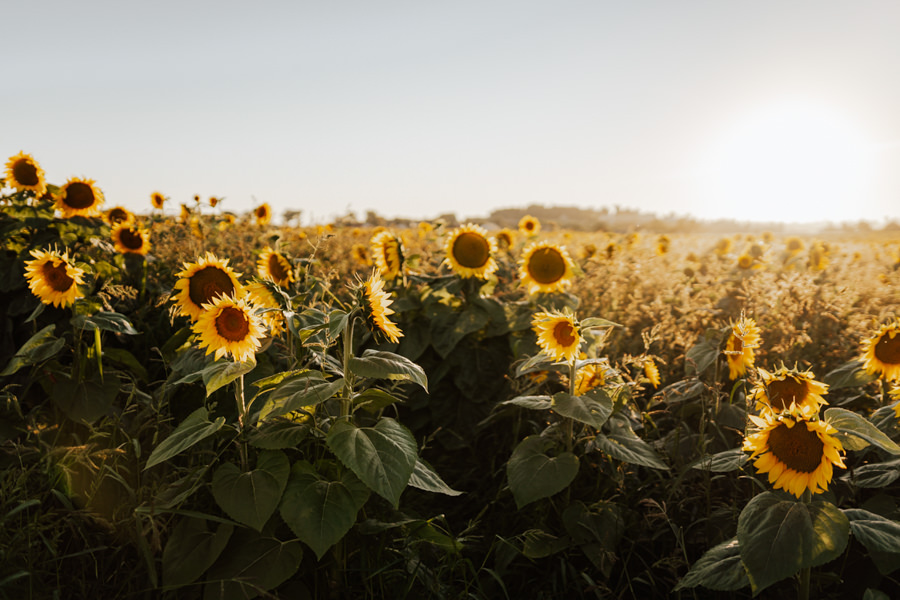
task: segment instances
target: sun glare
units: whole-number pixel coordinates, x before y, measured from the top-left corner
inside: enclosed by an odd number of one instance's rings
[[[708,148],[699,170],[703,217],[712,218],[730,218],[739,220],[800,222],[858,220],[872,217],[864,211],[871,202],[869,197],[873,174],[872,146],[853,122],[839,112],[811,102],[784,102],[752,113],[724,130]]]

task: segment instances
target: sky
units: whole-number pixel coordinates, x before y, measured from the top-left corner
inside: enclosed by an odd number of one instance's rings
[[[658,214],[758,221],[873,221],[900,218],[900,1],[879,1],[533,1],[364,1],[70,2],[16,2],[4,8],[4,45],[7,49],[0,92],[0,154],[30,153],[58,186],[73,176],[94,178],[107,203],[146,213],[153,190],[168,195],[171,214],[195,195],[224,197],[224,209],[241,213],[267,201],[275,215],[300,210],[306,223],[323,223],[347,213],[425,219],[452,212],[460,218],[486,217],[494,209],[524,207],[532,204],[637,209]]]

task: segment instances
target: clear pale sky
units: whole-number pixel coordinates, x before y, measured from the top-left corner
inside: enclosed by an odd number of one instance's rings
[[[242,212],[268,201],[277,217],[285,210],[302,210],[305,222],[322,222],[348,211],[425,219],[449,211],[461,217],[484,217],[493,209],[540,204],[630,208],[706,218],[807,221],[900,218],[900,1],[729,1],[415,1],[245,2],[17,2],[3,8],[5,60],[0,95],[0,151],[6,158],[24,149],[39,161],[51,183],[63,184],[70,175],[92,177],[113,204],[146,213],[154,189],[170,197],[170,213],[193,197],[225,196],[225,209]]]

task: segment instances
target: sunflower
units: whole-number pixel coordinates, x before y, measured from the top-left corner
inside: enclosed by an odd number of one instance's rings
[[[591,363],[584,366],[578,370],[575,381],[575,395],[580,396],[585,394],[591,390],[599,387],[605,384],[606,378],[606,372],[603,364]]]
[[[577,355],[582,340],[575,317],[569,310],[562,312],[557,311],[549,312],[539,312],[534,314],[532,321],[532,327],[537,335],[537,342],[542,351],[555,361],[565,361],[571,363]]]
[[[222,214],[221,219],[216,227],[220,231],[224,231],[235,224],[236,220],[236,215],[227,212]]]
[[[184,263],[184,269],[177,274],[179,278],[174,287],[178,291],[175,297],[177,308],[180,314],[195,320],[203,313],[203,305],[210,303],[218,296],[240,297],[243,290],[238,278],[240,275],[234,272],[228,265],[228,260],[221,260],[211,253],[207,252],[205,256],[198,259],[196,263]]]
[[[863,341],[862,346],[862,358],[866,372],[870,374],[878,374],[888,381],[900,381],[900,334],[900,319],[891,323],[882,325],[878,332],[873,336]]]
[[[747,369],[754,367],[755,357],[754,349],[760,345],[760,331],[756,324],[754,319],[742,317],[736,322],[731,323],[731,332],[727,341],[724,353],[726,357],[729,369],[729,377],[732,381],[744,375]]]
[[[34,249],[30,253],[35,259],[25,262],[26,277],[31,291],[36,296],[45,304],[51,304],[57,307],[63,308],[73,303],[78,298],[83,296],[77,286],[84,283],[83,279],[84,271],[70,262],[67,251],[61,254],[55,250],[42,251]]]
[[[117,206],[106,211],[103,215],[104,221],[111,226],[119,224],[129,224],[133,222],[135,217],[132,213],[123,207]]]
[[[515,232],[507,228],[503,228],[496,234],[495,238],[498,248],[508,250],[514,245],[515,237]]]
[[[651,358],[646,358],[643,365],[644,373],[650,384],[657,388],[660,384],[660,374],[658,368],[655,363]]]
[[[894,413],[896,418],[900,419],[900,402],[897,401],[900,400],[900,387],[891,389],[888,393],[890,397],[895,403],[893,406]]]
[[[351,249],[351,253],[355,261],[360,264],[364,266],[371,266],[372,262],[369,257],[367,248],[362,244],[354,244]]]
[[[103,193],[95,184],[94,180],[74,177],[68,180],[66,184],[62,186],[55,196],[55,208],[61,211],[64,218],[79,216],[90,217],[98,216],[100,212],[99,207],[104,201]]]
[[[361,288],[362,292],[361,303],[365,320],[371,331],[378,337],[384,337],[394,343],[398,343],[403,334],[397,325],[387,317],[395,312],[388,307],[394,302],[389,294],[383,290],[384,282],[377,272],[374,272]]]
[[[549,293],[561,291],[570,284],[574,276],[572,261],[564,247],[549,243],[533,243],[526,248],[520,261],[520,276],[523,284],[528,287],[529,293],[533,294],[538,292]]]
[[[264,226],[268,224],[271,220],[271,209],[269,203],[263,203],[254,209],[253,214],[256,224],[260,226]]]
[[[265,284],[255,281],[248,284],[245,289],[248,299],[256,308],[267,309],[279,309],[281,308],[277,301]],[[259,315],[273,336],[277,335],[284,330],[284,317],[280,310],[261,312]]]
[[[151,193],[151,203],[154,208],[158,210],[162,210],[167,199],[161,192],[155,191]]]
[[[791,256],[799,254],[804,248],[804,243],[800,238],[796,237],[790,237],[785,240],[786,252]]]
[[[768,473],[769,482],[777,489],[784,489],[799,498],[807,488],[813,494],[827,490],[833,474],[833,466],[845,467],[841,454],[843,447],[834,436],[838,431],[823,421],[813,418],[815,411],[796,409],[784,415],[766,414],[763,418],[752,415],[748,418],[760,429],[746,435],[743,444],[743,450],[752,452],[750,459],[756,458],[754,465],[759,473]]]
[[[421,239],[425,239],[434,229],[432,223],[423,221],[419,223],[417,227],[418,233],[418,237]]]
[[[754,257],[747,253],[740,255],[737,260],[737,267],[742,270],[749,270],[759,268]]]
[[[716,244],[713,249],[714,253],[719,256],[722,257],[730,253],[733,247],[733,239],[725,237],[727,238],[721,238]]]
[[[446,254],[445,263],[449,265],[456,274],[463,278],[477,277],[483,279],[488,277],[497,270],[498,266],[492,255],[496,250],[496,244],[493,239],[487,237],[487,232],[480,226],[469,224],[457,228],[450,233],[444,248]]]
[[[669,252],[671,241],[669,237],[665,235],[660,235],[657,240],[656,252],[658,256],[662,256]]]
[[[260,278],[272,280],[277,284],[283,287],[288,286],[294,279],[292,267],[287,258],[280,253],[268,247],[261,252],[257,265],[257,272]]]
[[[201,312],[191,328],[200,338],[199,347],[207,349],[206,354],[215,353],[216,360],[227,354],[231,355],[235,361],[243,362],[253,359],[257,350],[261,347],[260,339],[265,336],[265,328],[260,318],[255,314],[252,306],[244,299],[237,300],[229,295],[215,297],[210,303],[205,303]]]
[[[112,233],[112,237],[116,251],[122,254],[133,254],[146,255],[150,250],[149,232],[134,225],[129,223],[121,223],[113,226]]]
[[[371,253],[379,274],[384,280],[391,280],[398,276],[402,272],[403,258],[402,243],[400,239],[390,231],[385,230],[378,233],[372,237],[370,241]]]
[[[186,204],[182,203],[180,206],[180,212],[179,221],[183,223],[187,223],[190,221],[192,214],[192,210]]]
[[[525,215],[520,220],[518,224],[518,228],[520,232],[527,236],[533,236],[540,232],[541,228],[540,220],[530,215]]]
[[[808,371],[800,371],[782,366],[772,374],[763,368],[758,369],[761,379],[750,392],[750,400],[756,399],[756,409],[764,413],[781,413],[790,410],[792,405],[805,410],[813,410],[817,411],[819,407],[827,403],[822,396],[827,393],[829,385],[816,381],[812,372]]]
[[[220,201],[220,199],[219,198],[215,196],[211,196],[208,200],[210,207],[215,208]]]
[[[6,172],[5,179],[6,185],[19,191],[29,190],[34,192],[37,197],[41,197],[46,191],[45,175],[43,170],[31,155],[22,152],[10,158],[6,165]]]

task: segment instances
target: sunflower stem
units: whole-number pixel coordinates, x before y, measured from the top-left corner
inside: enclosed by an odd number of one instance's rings
[[[800,576],[798,590],[798,600],[809,600],[810,592],[811,567],[804,567],[800,572]],[[812,493],[808,488],[803,491],[801,501],[805,504],[810,504],[812,497]]]
[[[350,413],[350,407],[353,390],[352,374],[350,370],[350,360],[352,356],[353,326],[355,318],[355,314],[351,313],[348,317],[346,325],[342,333],[343,339],[343,365],[344,385],[340,405],[340,418],[348,417]]]
[[[235,395],[237,407],[239,412],[238,425],[238,432],[240,441],[239,445],[241,462],[244,471],[248,470],[248,445],[245,434],[245,429],[248,417],[248,407],[245,400],[244,387],[244,376],[242,373],[235,381]]]

